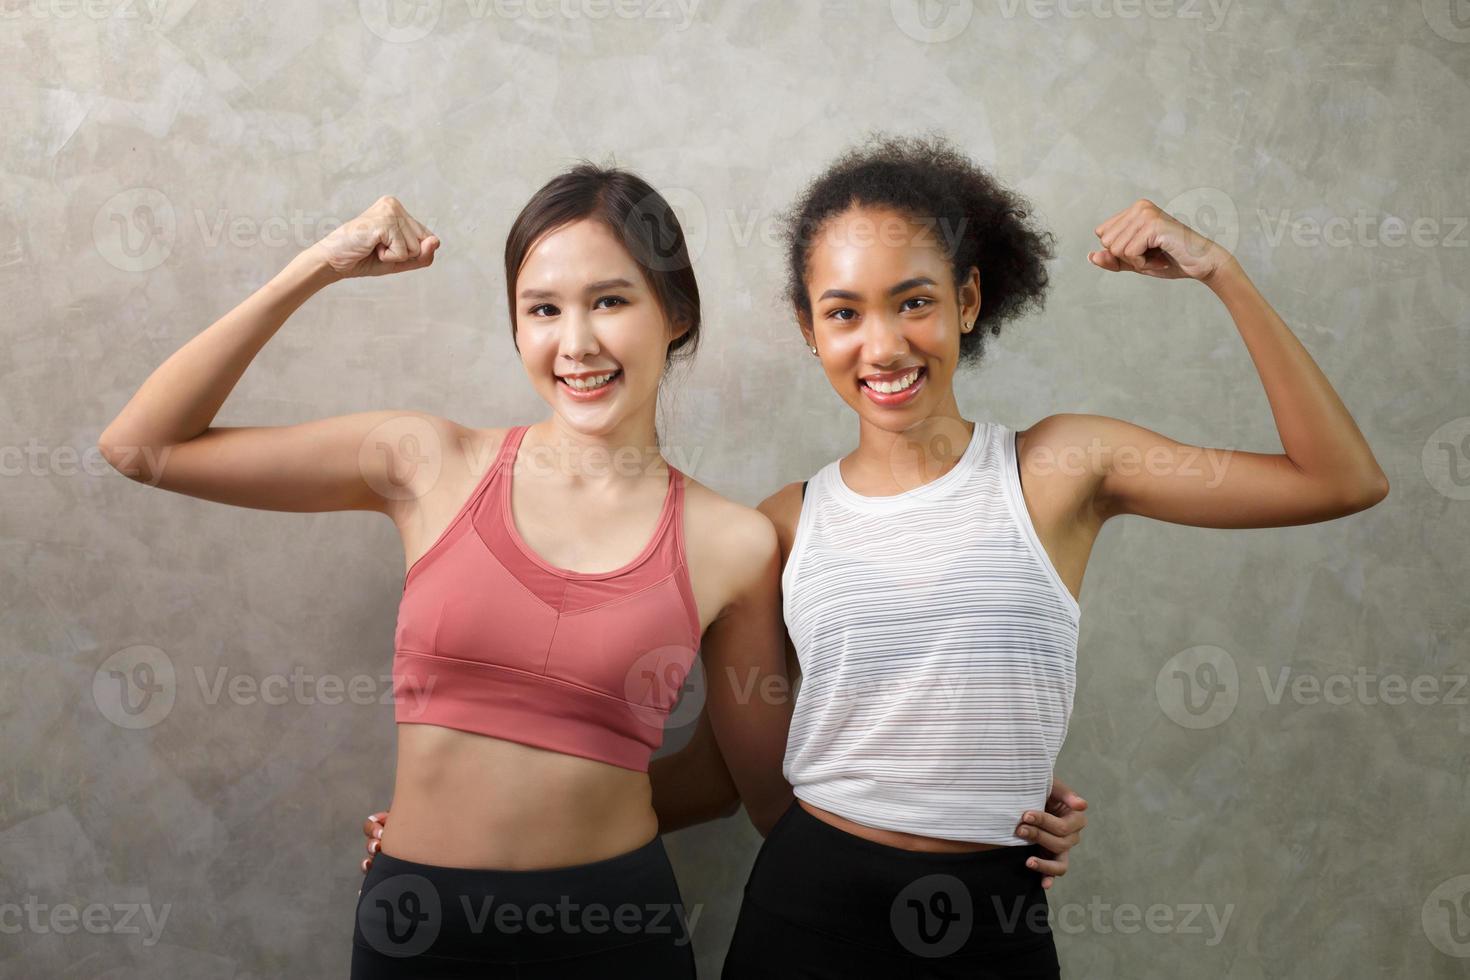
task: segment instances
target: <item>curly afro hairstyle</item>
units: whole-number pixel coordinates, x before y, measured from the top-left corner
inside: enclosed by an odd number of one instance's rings
[[[809,319],[813,312],[806,282],[811,251],[828,220],[856,206],[887,207],[938,227],[936,241],[950,258],[956,288],[974,266],[979,268],[982,298],[975,329],[960,336],[960,363],[977,363],[983,354],[985,333],[998,336],[1003,322],[1042,308],[1049,279],[1045,263],[1054,257],[1054,235],[1028,221],[1030,205],[1023,197],[1002,185],[940,135],[901,137],[875,134],[834,161],[804,192],[784,217],[789,299],[801,315]]]

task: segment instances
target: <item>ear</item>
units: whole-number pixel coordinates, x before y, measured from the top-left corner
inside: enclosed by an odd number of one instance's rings
[[[805,343],[809,346],[815,346],[815,339],[814,330],[810,313],[797,308],[796,315],[799,328],[803,336]]]
[[[961,280],[958,291],[961,319],[962,323],[976,324],[981,307],[981,299],[982,295],[979,269],[975,266],[971,266],[963,280]]]
[[[689,332],[692,326],[691,322],[685,319],[670,321],[670,343],[682,337]]]

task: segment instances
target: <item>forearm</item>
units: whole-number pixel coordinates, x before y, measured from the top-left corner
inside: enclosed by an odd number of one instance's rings
[[[1301,472],[1324,481],[1377,484],[1384,476],[1372,452],[1342,401],[1302,344],[1258,290],[1232,256],[1207,283],[1232,316],[1261,379],[1286,455]]]
[[[653,760],[649,769],[654,809],[659,819],[659,833],[665,833],[735,814],[740,804],[738,790],[713,738],[708,716],[701,714],[696,730],[688,745],[679,751]]]
[[[174,353],[152,373],[99,437],[99,444],[160,448],[185,442],[205,432],[251,361],[280,327],[312,295],[337,277],[313,249],[306,249],[262,287]]]

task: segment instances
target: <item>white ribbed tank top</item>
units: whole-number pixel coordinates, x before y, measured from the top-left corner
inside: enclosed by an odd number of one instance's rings
[[[784,616],[802,671],[783,769],[798,798],[861,824],[938,838],[1012,845],[1030,843],[1013,834],[1025,809],[1043,809],[1073,704],[1080,610],[1039,541],[1022,496],[1013,430],[999,423],[976,422],[972,439],[956,465],[938,479],[895,496],[860,496],[843,482],[837,460],[826,465],[808,481],[790,556],[782,573]]]

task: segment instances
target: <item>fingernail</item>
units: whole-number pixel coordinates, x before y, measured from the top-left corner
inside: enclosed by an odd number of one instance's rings
[[[1030,823],[1035,823],[1036,821],[1035,814],[1030,812],[1029,812],[1024,815],[1025,822]]]
[[[382,835],[383,829],[382,827],[376,827],[373,834],[374,838],[380,839]]]

